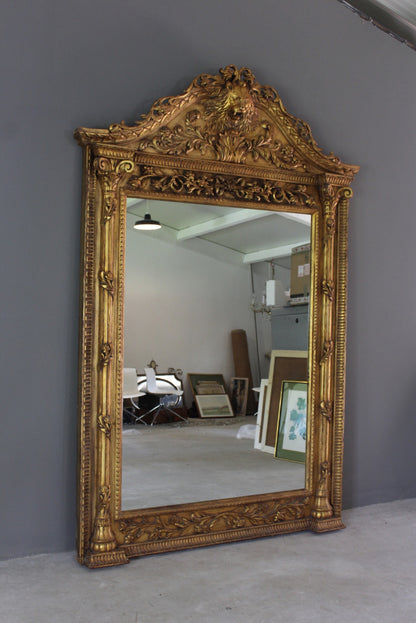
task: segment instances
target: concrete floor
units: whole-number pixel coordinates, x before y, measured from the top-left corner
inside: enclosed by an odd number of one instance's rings
[[[247,495],[304,488],[305,472],[304,464],[277,459],[271,454],[254,449],[254,438],[240,437],[254,426],[256,418],[250,417],[208,420],[197,419],[177,425],[142,426],[124,427],[122,461],[122,506],[123,510]]]
[[[344,511],[346,530],[319,535],[308,532],[135,559],[125,566],[99,570],[90,570],[78,565],[73,552],[38,556],[0,562],[0,623],[290,623],[413,623],[416,619],[416,499]]]

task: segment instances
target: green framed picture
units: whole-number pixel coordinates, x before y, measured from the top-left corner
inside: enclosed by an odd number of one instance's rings
[[[295,381],[282,381],[281,391],[275,449],[275,457],[281,459],[304,463],[306,454],[307,411],[307,382]]]

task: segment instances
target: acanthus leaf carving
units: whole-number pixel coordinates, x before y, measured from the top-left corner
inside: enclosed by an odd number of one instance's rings
[[[278,502],[274,501],[262,503],[249,503],[238,505],[233,508],[205,510],[181,511],[170,514],[156,514],[146,515],[132,519],[122,519],[120,523],[120,531],[124,536],[124,544],[140,543],[214,533],[226,530],[238,529],[300,519],[305,517],[308,502],[308,498],[300,499],[286,500]]]
[[[226,133],[216,132],[214,127],[204,127],[200,119],[205,119],[205,115],[201,115],[198,110],[192,110],[186,116],[183,125],[176,125],[172,128],[164,127],[154,137],[147,137],[139,141],[137,149],[141,151],[154,151],[159,154],[176,155],[188,155],[193,152],[197,152],[207,157],[226,162],[245,163],[250,156],[253,162],[262,160],[279,168],[290,170],[299,169],[303,170],[303,166],[292,147],[277,140],[273,140],[270,124],[264,120],[259,126],[259,130],[256,136],[249,138],[243,134]]]

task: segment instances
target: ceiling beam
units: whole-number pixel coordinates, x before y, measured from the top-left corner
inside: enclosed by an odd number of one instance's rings
[[[276,212],[277,215],[287,219],[290,220],[310,226],[311,222],[311,215],[307,214],[296,213],[284,212]]]
[[[299,241],[286,245],[282,245],[275,247],[254,252],[245,254],[243,257],[243,263],[247,263],[250,264],[265,261],[271,260],[272,259],[290,256],[293,248],[299,246],[309,244],[311,240],[299,240]]]
[[[244,209],[233,211],[223,216],[212,219],[196,225],[185,228],[177,232],[177,240],[181,241],[203,236],[217,231],[262,218],[266,216],[270,216],[271,212],[259,210],[251,210]]]

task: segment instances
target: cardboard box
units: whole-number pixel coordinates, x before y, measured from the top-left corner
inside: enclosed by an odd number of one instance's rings
[[[292,249],[291,266],[291,287],[290,294],[291,298],[302,297],[308,297],[310,293],[310,244],[301,246]]]

